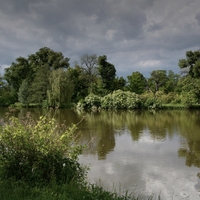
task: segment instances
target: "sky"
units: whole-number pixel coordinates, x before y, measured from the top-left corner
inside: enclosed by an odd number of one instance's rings
[[[37,52],[41,47],[48,47],[52,50],[62,52],[64,56],[70,58],[70,67],[74,66],[75,61],[80,62],[80,57],[86,54],[90,55],[95,54],[98,56],[106,55],[108,62],[112,63],[115,67],[117,72],[117,76],[127,76],[132,74],[132,72],[138,71],[147,77],[151,71],[163,69],[166,70],[172,70],[176,73],[180,72],[178,65],[179,59],[185,58],[185,52],[189,50],[195,51],[200,49],[200,0],[33,0],[0,0],[0,58],[1,74],[5,67],[9,67],[16,58],[21,56],[26,57]]]

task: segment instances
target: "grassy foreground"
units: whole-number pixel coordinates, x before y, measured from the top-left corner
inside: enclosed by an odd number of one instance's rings
[[[154,198],[153,196],[146,198],[144,198],[140,195],[136,195],[130,194],[120,195],[114,192],[109,192],[105,190],[100,186],[94,185],[84,186],[80,186],[80,185],[75,183],[71,184],[57,185],[59,184],[50,184],[47,186],[42,187],[40,186],[36,186],[32,187],[23,182],[18,182],[2,181],[4,182],[0,182],[0,199],[3,200],[59,200],[141,200],[145,199],[146,200],[161,199],[160,197],[156,197]]]

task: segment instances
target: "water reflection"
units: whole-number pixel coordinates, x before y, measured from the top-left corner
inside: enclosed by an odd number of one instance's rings
[[[93,132],[94,141],[97,146],[105,143],[107,139],[105,136],[109,131],[109,138],[111,137],[114,145],[107,149],[106,156],[102,158],[98,148],[88,149],[80,158],[83,163],[91,163],[91,170],[89,177],[91,181],[96,182],[100,177],[106,188],[112,188],[114,183],[116,185],[121,184],[126,188],[147,194],[162,192],[163,199],[190,199],[194,200],[199,199],[199,179],[196,175],[198,172],[199,165],[196,164],[199,157],[199,132],[200,124],[197,123],[200,114],[199,111],[160,111],[155,113],[151,112],[136,111],[119,112],[102,112],[92,117],[86,113],[86,126],[93,127],[95,123],[96,131]],[[179,155],[179,151],[192,152],[192,156],[189,157],[190,163],[193,162],[190,168],[186,157]],[[82,137],[86,137],[87,134],[83,133]],[[103,162],[98,159],[105,159]]]
[[[53,116],[55,116],[60,123],[65,123],[69,125],[73,123],[78,124],[84,116],[85,119],[78,125],[81,132],[80,138],[83,143],[88,143],[90,140],[92,144],[90,147],[85,153],[98,155],[98,159],[106,159],[106,155],[115,149],[115,139],[116,135],[123,135],[125,131],[130,133],[133,142],[138,141],[142,138],[142,140],[145,140],[144,133],[148,133],[152,141],[164,141],[168,138],[172,140],[175,135],[180,135],[180,147],[177,151],[179,156],[185,158],[187,166],[193,166],[200,167],[200,111],[196,110],[184,110],[186,111],[178,110],[172,111],[170,110],[153,112],[149,111],[102,111],[101,113],[83,112],[78,112],[75,110],[64,109],[52,110],[41,108],[35,109],[16,109],[0,108],[0,119],[5,118],[5,113],[10,112],[15,116],[21,118],[26,116],[27,112],[31,112],[32,117],[37,119],[40,116],[49,113]]]
[[[57,118],[59,122],[68,125],[72,123],[79,123],[84,116],[84,120],[78,125],[80,133],[79,139],[81,144],[85,144],[89,143],[88,147],[80,157],[80,162],[90,166],[89,178],[91,182],[96,182],[101,179],[106,188],[112,188],[114,182],[117,188],[119,183],[123,188],[148,194],[161,192],[164,199],[189,199],[194,200],[199,199],[200,189],[200,179],[198,175],[200,171],[200,111],[196,110],[169,110],[153,112],[147,111],[101,111],[100,113],[84,112],[78,112],[74,110],[61,109],[51,113]],[[31,111],[33,117],[37,118],[42,114],[50,111],[43,109],[22,109],[15,111],[14,115],[21,117],[25,116],[27,111]],[[7,111],[0,109],[0,119],[4,116]]]

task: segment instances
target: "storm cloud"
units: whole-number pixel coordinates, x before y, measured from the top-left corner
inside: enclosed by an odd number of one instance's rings
[[[172,70],[178,73],[179,69],[177,64],[179,59],[184,58],[186,50],[196,50],[200,49],[200,11],[199,13],[200,4],[199,0],[110,0],[86,0],[82,1],[78,0],[37,0],[33,1],[29,0],[0,0],[0,66],[4,67],[10,65],[19,56],[25,57],[30,54],[34,53],[43,47],[48,47],[56,51],[61,51],[65,56],[70,58],[71,67],[75,61],[79,61],[82,55],[87,54],[107,55],[108,61],[115,65],[118,76],[129,75],[134,71],[139,71],[147,76],[152,70],[161,69]]]

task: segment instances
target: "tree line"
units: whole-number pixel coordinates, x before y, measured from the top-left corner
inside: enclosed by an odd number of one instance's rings
[[[18,102],[22,105],[28,106],[33,105],[41,106],[66,107],[74,103],[82,102],[86,103],[86,100],[92,95],[96,97],[103,98],[105,103],[105,97],[109,100],[109,95],[115,94],[121,97],[124,95],[127,97],[134,98],[129,95],[138,95],[142,103],[142,107],[147,107],[162,103],[166,103],[183,104],[189,106],[200,103],[200,50],[186,52],[186,57],[178,61],[178,65],[181,73],[177,74],[170,70],[154,70],[150,73],[150,77],[146,78],[138,71],[133,72],[125,78],[116,76],[116,70],[114,64],[108,62],[106,55],[98,56],[95,54],[90,55],[86,54],[81,57],[79,62],[76,62],[72,68],[69,63],[70,58],[65,57],[61,52],[56,52],[49,48],[43,47],[34,54],[29,55],[27,58],[23,57],[16,58],[15,62],[11,63],[10,67],[6,68],[3,75],[0,75],[0,106],[8,106]]]

